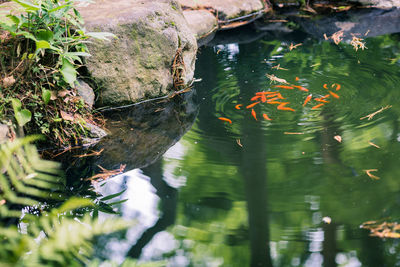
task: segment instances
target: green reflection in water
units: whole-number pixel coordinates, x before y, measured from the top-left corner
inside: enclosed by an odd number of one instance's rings
[[[186,134],[181,142],[186,149],[185,156],[179,161],[177,175],[184,173],[187,177],[186,185],[180,189],[176,224],[170,230],[186,252],[193,266],[237,266],[302,266],[324,260],[324,266],[333,266],[353,262],[357,266],[397,266],[399,249],[397,240],[384,240],[368,237],[368,232],[359,229],[359,225],[367,220],[386,219],[392,221],[400,221],[399,202],[399,125],[400,73],[399,64],[390,59],[399,57],[399,34],[366,39],[367,50],[355,52],[349,44],[334,44],[309,38],[296,40],[304,44],[289,52],[288,45],[292,40],[261,40],[248,44],[202,48],[196,69],[203,82],[197,85],[198,94],[202,101],[199,116],[192,130]],[[277,111],[273,106],[259,105],[255,107],[259,120],[255,121],[248,110],[237,110],[233,107],[238,103],[249,104],[254,92],[272,89],[266,73],[273,74],[290,82],[304,86],[315,96],[327,94],[322,84],[341,83],[340,99],[334,99],[320,110],[311,110],[312,104],[302,107],[303,99],[310,93],[279,89],[296,112]],[[393,106],[368,121],[359,118],[387,105]],[[372,180],[364,173],[365,169],[379,169],[375,173],[381,180]],[[218,121],[221,115],[234,121],[232,125]],[[261,112],[267,113],[274,121],[262,121]],[[321,220],[325,215],[332,218],[332,224],[323,224]],[[333,138],[339,134],[343,139],[340,144]],[[288,135],[284,132],[300,132],[302,135]],[[273,69],[278,64],[287,70]],[[372,147],[369,142],[376,144],[381,148]],[[237,139],[241,140],[242,148],[237,143]]]

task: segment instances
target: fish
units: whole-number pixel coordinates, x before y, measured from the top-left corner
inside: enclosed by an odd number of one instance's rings
[[[279,99],[283,99],[279,97],[273,97],[275,98],[271,98],[266,101],[268,103],[272,102]]]
[[[303,104],[303,108],[312,98],[312,94],[311,94],[307,96]]]
[[[267,120],[271,121],[272,119],[268,117],[268,115],[264,113],[263,112],[263,116],[265,120]]]
[[[219,117],[218,119],[223,121],[228,122],[231,124],[232,124],[232,121],[230,119],[223,117]]]
[[[306,92],[310,91],[306,88],[301,86],[293,85],[293,87],[295,87],[299,89],[300,91],[304,91]]]
[[[292,86],[278,85],[274,85],[273,87],[285,89],[294,89],[294,87]]]
[[[256,112],[255,113],[254,109],[252,109],[251,113],[255,120],[257,121]]]
[[[299,81],[299,77],[295,77],[295,80],[298,81]]]
[[[254,103],[253,103],[245,107],[248,109],[251,108],[260,103],[259,101]]]
[[[319,102],[328,103],[330,102],[326,100],[325,101],[322,97],[320,98],[315,98],[314,100]]]
[[[254,101],[262,97],[262,95],[257,95],[253,97],[249,100]]]
[[[266,103],[270,104],[282,104],[282,102],[276,101],[270,101]]]
[[[335,83],[334,84],[333,83],[331,87],[333,88],[336,84],[336,91],[340,90],[341,89],[341,85],[336,83]]]
[[[288,104],[291,102],[284,102],[280,104],[279,104],[277,108],[278,110],[282,110],[295,111],[294,109],[287,107],[284,106]]]
[[[267,99],[265,95],[261,95],[261,102],[264,103],[268,100]]]
[[[235,109],[240,110],[240,107],[244,105],[242,104],[237,104],[235,107]]]
[[[324,99],[330,97],[330,94],[328,94],[322,97],[320,97]]]
[[[323,84],[323,88],[328,89],[327,84]]]
[[[370,173],[370,172],[374,172],[379,170],[377,169],[369,169],[367,170],[362,170],[372,179],[380,180],[379,179],[381,178],[379,177],[378,177]]]
[[[320,104],[319,104],[311,108],[313,110],[317,109],[325,104],[322,103]]]
[[[271,94],[278,93],[277,91],[263,91],[261,92],[256,92],[256,95],[267,95]]]
[[[276,94],[272,94],[265,96],[268,98],[272,98],[276,97],[280,99],[286,99],[279,93],[274,93]]]
[[[335,93],[331,91],[328,92],[334,97],[338,99],[339,97],[340,96]]]

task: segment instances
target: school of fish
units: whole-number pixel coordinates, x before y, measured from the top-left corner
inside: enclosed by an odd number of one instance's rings
[[[277,110],[288,111],[295,112],[295,110],[289,106],[291,102],[282,101],[286,99],[280,91],[262,91],[254,93],[256,94],[250,98],[251,103],[245,106],[245,109],[249,109],[251,111],[251,115],[257,122],[257,112],[255,111],[255,107],[260,104],[275,105]],[[334,91],[338,91],[341,89],[341,85],[337,83],[333,83],[329,87],[328,84],[323,84],[323,88],[327,90],[327,94],[323,96],[313,97],[313,94],[309,94],[306,96],[302,105],[304,108],[307,104],[312,105],[311,110],[315,110],[319,109],[325,105],[326,103],[330,103],[332,98],[338,99],[341,97]],[[297,89],[303,92],[309,92],[309,89],[299,85],[289,84],[291,85],[273,85],[272,88],[277,89],[293,90]],[[224,117],[219,117],[220,120],[232,124],[232,120],[228,118]],[[271,121],[271,119],[268,114],[262,113],[262,117],[266,120]],[[236,104],[234,109],[241,110],[244,105],[242,104]],[[297,82],[299,79],[297,76],[295,79]]]

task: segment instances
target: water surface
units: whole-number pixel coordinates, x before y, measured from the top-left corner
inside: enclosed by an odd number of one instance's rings
[[[123,218],[136,219],[139,223],[123,236],[111,237],[101,241],[96,254],[122,261],[127,254],[145,262],[161,260],[165,266],[400,266],[400,245],[397,239],[371,237],[368,230],[359,228],[363,222],[374,220],[393,222],[400,221],[400,167],[400,131],[399,127],[400,71],[398,58],[400,34],[364,38],[368,49],[355,51],[349,43],[336,44],[323,40],[318,40],[301,32],[293,32],[279,38],[266,36],[249,43],[231,43],[200,48],[195,77],[203,79],[193,87],[197,93],[199,112],[190,131],[154,163],[144,168],[133,170],[111,180],[102,189],[106,195],[128,189],[121,197],[130,199],[120,207]],[[250,98],[260,91],[279,91],[295,112],[278,110],[275,105],[259,104],[254,107],[257,117],[257,122],[245,106],[251,103]],[[317,104],[314,100],[303,107],[303,102],[309,94],[318,97],[328,94],[324,84],[339,95],[338,99],[331,97],[323,107],[315,110],[310,109]],[[265,74],[272,74],[289,82],[307,88],[309,92],[275,88]],[[377,114],[370,120],[361,118],[391,104],[391,107]],[[364,170],[377,169],[372,173],[380,179],[371,179]],[[219,117],[232,119],[232,124],[221,121]],[[262,119],[262,113],[268,114],[272,121]],[[302,45],[290,51],[290,43]],[[332,219],[330,224],[322,222],[324,217]],[[331,84],[341,84],[339,92]],[[241,110],[234,109],[236,104],[243,104]]]

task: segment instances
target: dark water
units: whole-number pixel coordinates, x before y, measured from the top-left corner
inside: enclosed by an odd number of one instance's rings
[[[279,39],[266,36],[249,43],[234,43],[200,48],[195,76],[203,80],[194,86],[197,93],[198,114],[190,131],[155,162],[145,168],[135,169],[111,180],[101,189],[104,194],[111,194],[128,189],[121,197],[130,199],[119,208],[124,218],[137,220],[138,224],[127,232],[125,236],[108,237],[100,241],[97,254],[120,261],[128,255],[139,258],[141,262],[162,261],[162,266],[400,266],[400,244],[398,239],[371,237],[368,230],[359,228],[363,222],[374,220],[393,222],[400,222],[400,131],[399,127],[400,101],[399,34],[394,34],[364,39],[368,49],[355,51],[349,43],[334,44],[299,32],[285,35]],[[295,112],[278,110],[275,105],[260,103],[254,107],[258,120],[254,119],[245,107],[257,91],[279,91]],[[338,99],[331,97],[322,109],[310,109],[318,103],[314,101],[302,106],[307,95],[318,97],[328,94],[323,84],[330,86],[335,83],[341,84]],[[293,84],[308,88],[309,92],[274,88],[265,74],[272,74]],[[371,120],[360,118],[389,105],[393,106],[375,115]],[[378,169],[371,173],[381,179],[372,179],[365,174],[367,169]],[[290,42],[303,44],[289,52]],[[217,118],[223,116],[232,120],[232,125]],[[261,113],[267,113],[272,121],[263,120]],[[324,217],[332,219],[330,224],[322,222]],[[234,109],[236,104],[244,104],[241,110]],[[278,64],[287,70],[272,68]],[[340,136],[342,141],[338,142],[334,136]]]

